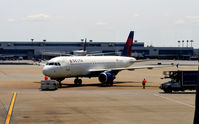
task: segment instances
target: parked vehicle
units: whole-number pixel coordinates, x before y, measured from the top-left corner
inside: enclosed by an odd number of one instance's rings
[[[171,80],[162,84],[161,84],[160,88],[166,93],[171,93],[173,91],[178,91],[191,90],[195,90],[197,85],[198,75],[199,74],[198,71],[167,71],[163,73],[165,76],[165,78],[170,78]]]

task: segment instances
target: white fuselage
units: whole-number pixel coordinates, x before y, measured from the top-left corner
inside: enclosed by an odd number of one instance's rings
[[[85,77],[90,74],[90,70],[95,69],[105,69],[122,68],[127,67],[133,64],[136,60],[136,59],[131,57],[115,56],[71,56],[67,57],[56,57],[48,61],[46,65],[44,66],[43,70],[43,74],[51,78],[60,78],[79,77]]]

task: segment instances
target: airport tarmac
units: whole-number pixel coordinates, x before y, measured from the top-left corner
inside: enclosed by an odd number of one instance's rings
[[[177,92],[170,94],[165,94],[159,88],[160,84],[168,80],[165,79],[159,79],[164,76],[161,72],[171,70],[197,70],[197,66],[180,66],[179,68],[173,67],[156,68],[151,70],[145,69],[140,69],[133,71],[123,71],[118,74],[113,87],[101,87],[97,78],[88,79],[83,77],[83,86],[79,87],[73,87],[73,79],[67,79],[63,81],[64,85],[63,87],[55,91],[40,91],[40,82],[44,77],[41,71],[43,66],[29,65],[0,65],[0,123],[4,123],[9,105],[13,94],[16,90],[17,95],[11,120],[11,123],[19,124],[32,123],[43,124],[45,123],[52,124],[56,123],[63,124],[67,123],[82,124],[92,123],[97,124],[146,124],[150,123],[157,124],[161,123],[164,124],[179,124],[177,123],[186,124],[193,123],[194,112],[195,108],[195,91]],[[144,77],[147,80],[146,89],[142,89],[141,83]],[[153,62],[148,62],[138,63],[138,65],[153,64],[157,64],[157,61]],[[164,62],[170,63],[170,61],[162,61]]]

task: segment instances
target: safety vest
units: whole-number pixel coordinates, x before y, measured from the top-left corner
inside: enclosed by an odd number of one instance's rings
[[[143,80],[142,83],[145,84],[146,82],[146,80]]]

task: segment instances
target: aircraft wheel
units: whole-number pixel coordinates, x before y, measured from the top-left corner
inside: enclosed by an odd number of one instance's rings
[[[109,82],[106,82],[106,83],[107,88],[110,84]]]
[[[60,81],[59,84],[59,88],[62,88],[62,85]]]
[[[78,83],[81,87],[82,83],[82,80],[80,79],[79,78]]]
[[[59,88],[63,87],[62,86],[61,81],[65,80],[63,79],[65,78],[61,79],[57,79],[51,78],[51,80],[55,80],[59,82]]]
[[[109,83],[111,85],[109,86],[113,86],[113,81],[112,81]]]
[[[108,82],[106,82],[106,86],[113,86],[113,81],[112,80]]]
[[[75,85],[78,85],[78,79],[75,79],[74,82]]]
[[[75,78],[74,83],[76,86],[82,85],[82,80],[80,79],[76,79]]]

